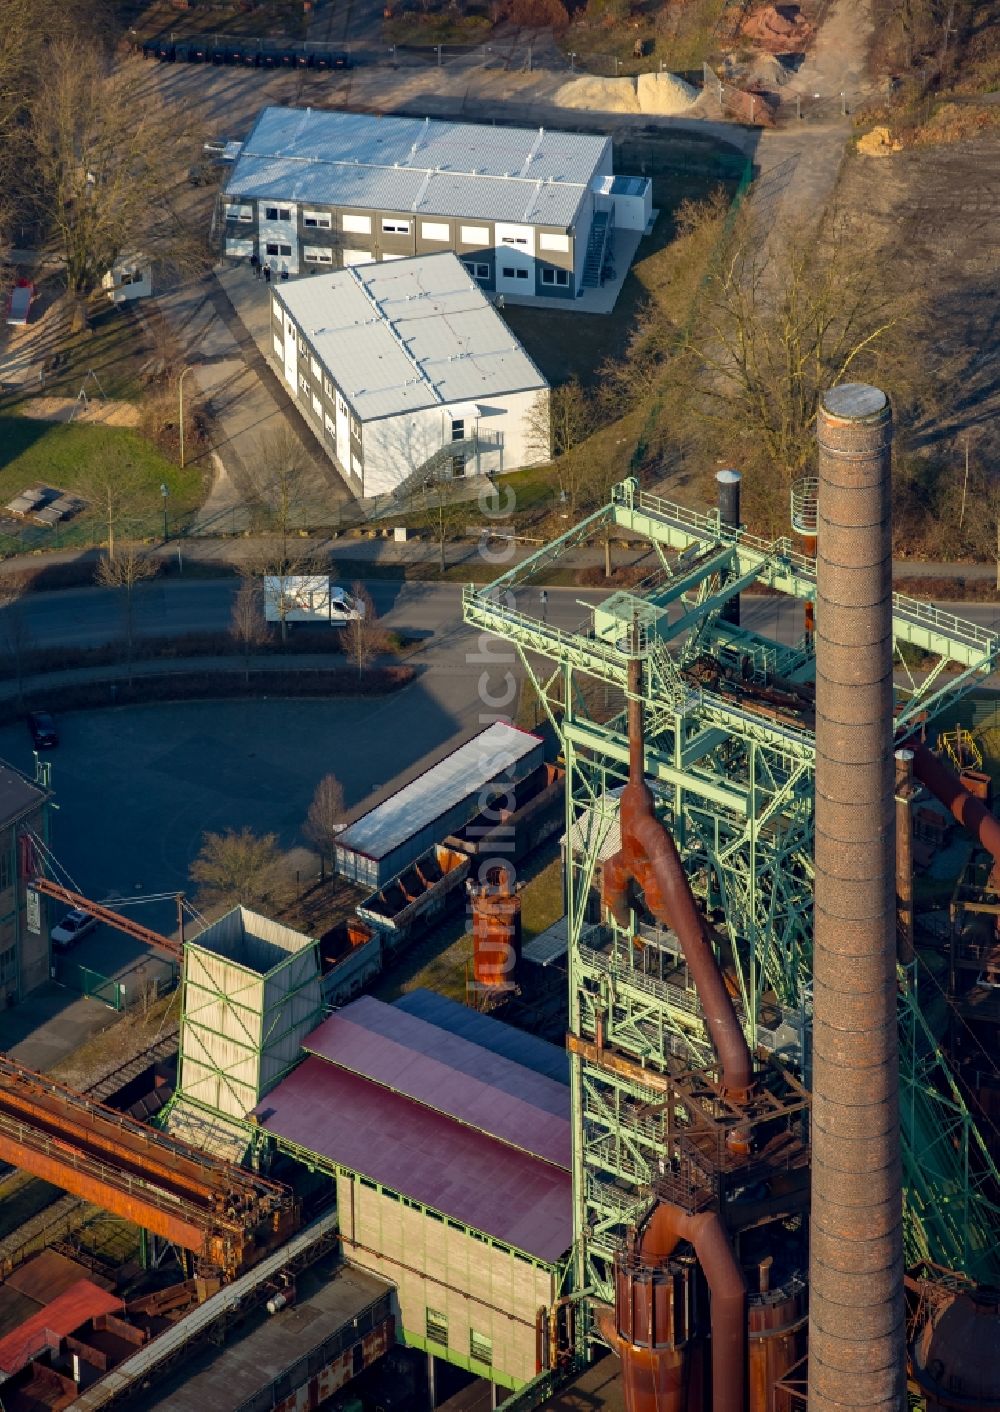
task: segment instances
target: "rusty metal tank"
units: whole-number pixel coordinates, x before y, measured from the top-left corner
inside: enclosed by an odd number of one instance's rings
[[[912,1350],[912,1371],[925,1399],[927,1412],[999,1412],[1000,1398],[1000,1290],[982,1290],[958,1294],[953,1301],[929,1319],[917,1337]]]
[[[635,1251],[625,1250],[618,1253],[615,1265],[615,1311],[607,1310],[599,1325],[621,1359],[626,1412],[702,1412],[706,1394],[705,1343],[698,1330],[698,1305],[703,1296],[701,1274],[695,1261],[670,1261],[653,1267],[645,1263]]]
[[[775,1289],[765,1289],[749,1295],[748,1316],[749,1412],[794,1412],[792,1395],[775,1386],[806,1352],[807,1328],[807,1290],[803,1279],[793,1278]]]
[[[521,957],[521,900],[513,884],[510,871],[506,868],[491,870],[487,882],[467,884],[472,906],[474,953],[473,965],[474,979],[477,986],[490,989],[510,989],[515,984]]]

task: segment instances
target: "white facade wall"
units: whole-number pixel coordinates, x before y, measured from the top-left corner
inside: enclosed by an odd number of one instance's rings
[[[383,494],[391,491],[450,442],[452,419],[464,420],[467,438],[477,431],[480,441],[478,468],[479,474],[506,472],[548,460],[548,456],[531,433],[530,418],[540,395],[548,406],[549,388],[539,388],[487,398],[475,404],[480,410],[477,417],[467,403],[449,404],[366,423],[363,428],[364,496]],[[466,475],[477,474],[477,463],[474,454],[469,456]],[[490,445],[499,438],[502,444],[498,447]]]
[[[427,1346],[427,1310],[446,1317],[448,1346],[434,1345],[434,1353],[469,1368],[472,1333],[489,1341],[492,1353],[491,1367],[473,1366],[471,1370],[509,1387],[518,1387],[536,1374],[535,1316],[540,1307],[550,1308],[557,1294],[552,1270],[490,1244],[455,1223],[434,1218],[424,1210],[367,1185],[361,1179],[339,1175],[337,1181],[339,1223],[345,1259],[391,1282],[397,1287],[404,1339],[417,1347]]]

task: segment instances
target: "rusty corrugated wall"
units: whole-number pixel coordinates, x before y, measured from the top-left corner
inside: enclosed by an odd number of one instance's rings
[[[816,750],[812,1200],[810,1276],[809,1412],[894,1411],[905,1406],[902,1263],[902,1220],[895,967],[894,768],[892,745],[891,503],[891,411],[882,391],[854,383],[827,391],[818,418],[819,459]]]

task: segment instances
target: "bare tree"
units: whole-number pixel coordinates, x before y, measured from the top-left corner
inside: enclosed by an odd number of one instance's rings
[[[106,528],[108,557],[113,560],[116,555],[116,538],[119,532],[138,531],[140,526],[153,512],[159,495],[126,450],[116,445],[106,450],[80,481],[80,490],[102,519]]]
[[[202,232],[180,216],[173,192],[198,151],[198,136],[187,114],[158,97],[140,60],[133,58],[115,63],[99,42],[79,38],[70,30],[48,44],[44,56],[44,77],[30,105],[31,160],[25,172],[33,185],[34,202],[53,251],[65,266],[68,291],[74,303],[74,326],[85,327],[87,300],[122,255],[186,270],[202,266],[207,256]]]
[[[260,583],[253,579],[243,579],[233,602],[230,625],[230,634],[244,657],[245,681],[249,682],[250,659],[255,650],[268,641],[268,632],[263,610],[263,592]]]
[[[827,214],[814,229],[779,227],[762,232],[758,218],[745,208],[740,214],[709,273],[693,326],[674,368],[692,400],[695,415],[756,441],[785,481],[801,473],[813,452],[815,420],[822,392],[842,381],[874,375],[883,343],[904,315],[905,298],[881,259],[859,257],[858,243],[863,234],[840,213]]]
[[[25,610],[24,597],[29,581],[28,574],[9,572],[0,576],[0,648],[9,663],[17,684],[18,699],[22,699],[26,659],[31,643],[31,635]]]
[[[330,772],[319,781],[308,811],[303,831],[308,840],[315,846],[321,861],[321,875],[325,875],[325,865],[328,859],[332,865],[336,838],[343,827],[343,818],[345,806],[343,787],[335,775]]]
[[[348,622],[344,630],[344,637],[348,655],[357,667],[359,676],[375,655],[385,649],[386,635],[380,624],[373,600],[363,584],[356,582],[352,586],[351,592],[358,614]]]
[[[287,881],[283,874],[283,859],[275,834],[256,835],[248,826],[238,830],[228,829],[221,833],[207,832],[203,835],[201,851],[190,867],[190,876],[199,886],[199,905],[204,907],[244,905],[255,908],[281,904],[286,898]]]
[[[126,646],[126,657],[129,686],[132,682],[134,631],[134,592],[139,584],[155,576],[159,566],[134,544],[127,543],[120,546],[116,557],[104,556],[99,560],[95,574],[95,581],[101,586],[119,591],[122,595],[123,617]]]
[[[310,467],[310,457],[294,433],[285,425],[259,438],[248,471],[257,503],[257,527],[261,531],[253,541],[244,571],[259,578],[285,579],[298,576],[321,575],[328,571],[327,561],[303,536],[303,519],[307,505],[305,481]],[[289,599],[283,592],[275,597],[282,643],[287,642]]]

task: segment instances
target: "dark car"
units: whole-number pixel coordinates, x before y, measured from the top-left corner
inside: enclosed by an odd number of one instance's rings
[[[58,734],[54,720],[50,713],[43,711],[29,713],[27,720],[29,730],[36,749],[45,749],[57,746],[59,742]]]

